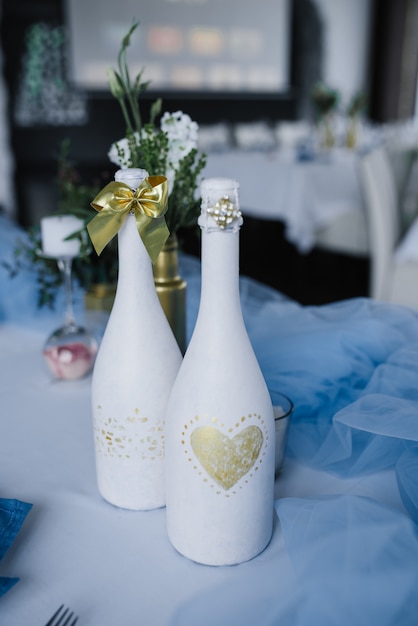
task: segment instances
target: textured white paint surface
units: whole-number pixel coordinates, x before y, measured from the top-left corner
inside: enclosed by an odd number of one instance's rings
[[[161,306],[154,285],[151,262],[137,231],[134,217],[129,214],[119,233],[119,255],[120,265],[117,291],[114,304],[95,364],[92,382],[92,405],[98,485],[101,493],[106,500],[120,507],[137,510],[151,509],[164,506],[164,424],[166,404],[182,359],[181,353]]]
[[[275,433],[273,409],[268,391],[245,328],[239,298],[238,263],[239,230],[233,225],[221,231],[212,219],[204,217],[202,233],[202,293],[199,313],[195,329],[170,397],[167,413],[166,444],[166,497],[168,534],[171,542],[178,551],[192,560],[211,565],[225,565],[243,562],[257,555],[268,543],[272,534],[273,512]],[[261,448],[256,448],[261,434]]]

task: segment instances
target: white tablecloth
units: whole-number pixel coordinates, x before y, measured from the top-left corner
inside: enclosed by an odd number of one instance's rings
[[[234,624],[227,615],[239,615],[237,623],[253,626],[277,622],[261,621],[254,616],[266,592],[265,609],[273,600],[284,603],[299,588],[297,567],[290,559],[278,519],[270,545],[260,556],[239,566],[215,568],[196,564],[179,555],[169,543],[165,528],[165,509],[143,512],[132,512],[115,508],[100,497],[96,485],[90,403],[90,378],[72,382],[53,382],[42,361],[41,350],[45,337],[42,332],[7,323],[0,325],[0,368],[1,426],[0,449],[0,493],[3,498],[16,498],[34,504],[14,544],[1,563],[0,574],[20,577],[20,581],[0,601],[0,623],[9,626],[42,625],[61,603],[68,603],[80,616],[80,626],[194,626],[198,624]],[[282,474],[276,481],[277,503],[305,502],[309,507],[310,497],[345,494],[349,497],[362,496],[397,512],[401,520],[407,520],[392,468],[345,478],[310,467],[287,457]],[[284,316],[303,309],[282,303]],[[202,621],[195,622],[196,603],[202,601]],[[293,626],[294,621],[281,622],[285,626]],[[280,306],[278,301],[271,300],[271,305]]]
[[[80,615],[80,626],[232,626],[312,626],[371,626],[415,626],[418,609],[418,543],[415,530],[418,519],[418,390],[418,320],[416,311],[361,299],[319,307],[302,307],[254,281],[241,278],[241,298],[246,325],[269,389],[287,393],[295,402],[283,472],[276,482],[276,518],[272,542],[259,557],[235,567],[215,568],[198,565],[177,554],[166,536],[165,509],[135,513],[118,509],[101,499],[96,484],[89,378],[72,382],[53,382],[40,354],[46,337],[61,323],[63,302],[58,298],[56,314],[36,309],[36,275],[25,270],[12,280],[1,266],[0,283],[0,497],[20,500],[33,504],[15,541],[0,562],[0,577],[21,578],[0,600],[0,626],[44,625],[60,603],[67,603]],[[200,292],[200,264],[196,259],[181,257],[181,273],[187,280],[187,336],[191,335],[197,315]],[[0,231],[2,261],[11,260],[16,229],[4,219]],[[103,331],[103,317],[97,314],[85,321]]]
[[[329,154],[310,161],[297,161],[294,151],[259,152],[255,151],[234,151],[209,154],[204,173],[206,177],[221,176],[236,178],[240,184],[240,201],[244,215],[267,220],[282,220],[286,226],[286,237],[303,253],[310,251],[320,236],[331,246],[334,240],[336,248],[358,251],[358,253],[367,253],[368,247],[362,194],[357,169],[358,157],[355,152],[336,149]],[[334,231],[330,236],[322,232],[330,226]],[[342,219],[344,224],[339,228],[338,223]]]
[[[114,507],[100,498],[96,483],[90,403],[90,378],[72,382],[52,382],[40,352],[47,336],[62,320],[62,309],[51,315],[36,309],[36,278],[30,270],[11,280],[4,268],[0,277],[0,496],[33,504],[15,541],[0,562],[0,577],[21,578],[0,600],[0,626],[43,626],[61,602],[69,604],[80,616],[79,626],[230,626],[236,624],[243,626],[371,626],[416,626],[418,611],[418,544],[415,526],[418,522],[418,316],[415,310],[359,299],[318,307],[304,307],[253,281],[241,278],[241,297],[245,322],[269,389],[287,393],[295,402],[283,472],[276,482],[276,521],[271,543],[259,557],[238,566],[215,568],[198,565],[177,554],[166,537],[165,508],[147,512],[129,512]],[[200,292],[200,265],[196,259],[181,257],[181,274],[187,279],[187,333],[190,338],[197,315]],[[14,228],[3,220],[0,236],[3,259],[11,258]],[[102,315],[87,316],[87,323],[103,329]]]

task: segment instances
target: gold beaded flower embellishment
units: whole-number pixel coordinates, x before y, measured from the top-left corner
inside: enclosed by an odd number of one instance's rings
[[[224,196],[216,202],[214,206],[207,208],[207,212],[216,222],[220,229],[224,229],[230,225],[235,221],[242,217],[242,213],[241,212],[230,199],[229,196]]]

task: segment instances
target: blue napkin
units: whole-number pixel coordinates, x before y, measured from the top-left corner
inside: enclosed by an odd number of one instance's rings
[[[3,558],[15,539],[28,513],[32,507],[32,504],[13,499],[6,499],[0,498],[0,560]],[[15,584],[19,581],[20,578],[0,577],[0,597],[4,594]]]

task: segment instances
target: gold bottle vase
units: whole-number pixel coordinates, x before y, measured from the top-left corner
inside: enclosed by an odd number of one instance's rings
[[[176,235],[171,235],[161,251],[153,268],[155,286],[162,307],[165,313],[182,353],[185,354],[186,344],[186,295],[187,283],[179,274],[178,241]]]
[[[319,124],[320,148],[324,150],[329,150],[335,147],[336,143],[336,136],[335,121],[332,115],[326,114],[321,117]]]
[[[358,121],[356,117],[350,117],[348,123],[345,144],[347,148],[352,149],[356,149],[358,142]]]
[[[116,284],[113,283],[109,284],[105,283],[96,283],[91,285],[90,285],[85,295],[85,305],[87,310],[101,310],[110,312],[112,308],[116,290]]]

